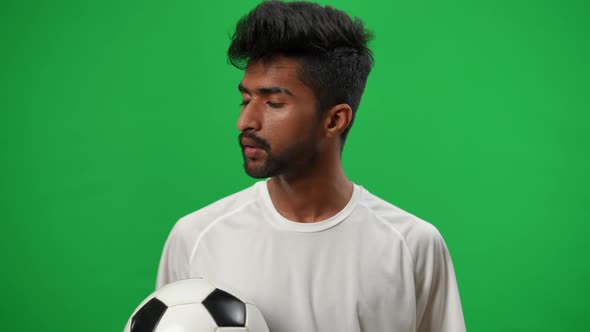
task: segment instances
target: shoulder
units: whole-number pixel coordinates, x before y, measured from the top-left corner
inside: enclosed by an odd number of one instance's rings
[[[255,185],[221,199],[189,214],[179,219],[171,230],[165,243],[164,248],[160,262],[157,283],[158,288],[165,284],[176,280],[188,278],[190,274],[189,268],[191,255],[199,240],[201,235],[205,233],[207,228],[214,224],[218,220],[233,213],[238,213],[242,208],[254,203],[259,195],[257,195],[257,183]]]
[[[221,218],[237,213],[245,207],[250,205],[256,202],[259,196],[257,192],[257,186],[261,184],[259,182],[251,186],[240,191],[225,197],[180,218],[174,226],[171,232],[171,236],[176,235],[177,238],[181,233],[183,237],[192,238],[192,235],[200,232]]]
[[[441,235],[438,229],[432,224],[392,204],[380,198],[365,189],[361,199],[361,205],[365,207],[371,213],[394,232],[398,233],[402,237],[411,253],[415,262],[428,251],[438,248],[444,243]]]

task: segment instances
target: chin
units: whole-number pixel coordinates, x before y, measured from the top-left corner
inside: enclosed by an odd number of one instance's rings
[[[265,158],[257,159],[249,159],[244,156],[244,162],[243,166],[245,171],[250,177],[259,179],[268,178],[284,174],[289,168],[288,163],[271,157],[272,156],[266,156]]]
[[[267,173],[249,169],[245,169],[245,171],[250,177],[258,179],[261,179],[270,177]]]
[[[267,165],[252,165],[252,162],[250,161],[245,160],[243,165],[245,170],[246,174],[253,178],[259,179],[271,177],[268,174],[268,170],[266,166]]]

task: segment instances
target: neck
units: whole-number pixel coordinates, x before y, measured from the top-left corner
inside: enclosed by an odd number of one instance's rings
[[[318,163],[306,174],[292,177],[282,176],[272,177],[268,182],[268,189],[272,202],[281,215],[290,220],[304,223],[321,221],[329,218],[341,211],[348,203],[352,197],[353,185],[345,175],[339,158],[333,163]]]

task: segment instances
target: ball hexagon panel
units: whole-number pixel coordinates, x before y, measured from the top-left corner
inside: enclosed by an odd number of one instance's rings
[[[246,323],[246,306],[244,302],[232,295],[220,289],[215,289],[202,303],[203,305],[209,312],[219,327],[245,327]]]

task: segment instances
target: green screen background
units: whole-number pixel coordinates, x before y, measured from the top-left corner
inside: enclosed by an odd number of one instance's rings
[[[0,172],[2,299],[0,306],[3,331],[121,331],[132,309],[154,289],[157,265],[165,238],[178,218],[255,182],[243,173],[235,126],[240,100],[236,87],[243,74],[226,63],[225,51],[236,20],[253,7],[257,1],[27,1],[3,0],[0,4],[0,135],[1,149]],[[587,331],[589,285],[589,136],[590,86],[589,5],[584,1],[485,1],[323,1],[364,19],[377,36],[371,45],[377,60],[342,159],[348,176],[374,193],[434,224],[442,233],[453,256],[468,331]]]

